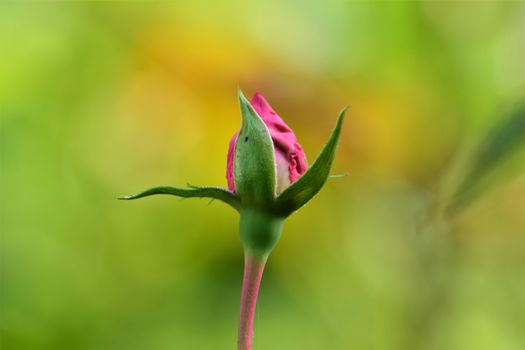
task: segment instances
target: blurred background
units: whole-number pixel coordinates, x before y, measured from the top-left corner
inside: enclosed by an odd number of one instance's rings
[[[333,171],[348,177],[331,180],[311,203],[287,220],[282,238],[268,262],[257,309],[254,340],[256,349],[489,350],[524,349],[525,345],[525,175],[524,171],[525,5],[519,1],[410,1],[382,2],[204,1],[180,2],[5,2],[0,5],[0,273],[0,349],[101,350],[234,349],[243,262],[236,213],[222,203],[162,196],[121,203],[115,198],[161,184],[226,185],[225,168],[228,141],[241,124],[236,92],[239,85],[248,96],[259,90],[294,130],[312,163],[327,138],[342,107],[351,106]]]

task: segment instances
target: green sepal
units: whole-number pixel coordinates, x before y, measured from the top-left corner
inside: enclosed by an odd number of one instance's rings
[[[347,107],[341,111],[334,128],[327,142],[315,161],[299,179],[284,190],[276,200],[274,208],[275,212],[284,217],[288,216],[295,211],[304,205],[316,195],[321,189],[328,178],[339,141],[342,125]]]
[[[219,187],[200,187],[188,185],[188,188],[181,188],[169,186],[160,186],[151,188],[138,194],[121,197],[118,199],[125,200],[131,200],[159,194],[172,195],[185,198],[197,197],[198,198],[210,198],[219,200],[229,205],[233,208],[239,211],[241,206],[240,201],[237,195],[227,189]]]
[[[234,161],[234,176],[236,192],[241,199],[243,207],[256,208],[262,209],[270,207],[274,200],[275,192],[275,170],[274,147],[269,131],[267,127],[240,90],[239,91],[239,99],[242,118],[242,123],[235,146]]]

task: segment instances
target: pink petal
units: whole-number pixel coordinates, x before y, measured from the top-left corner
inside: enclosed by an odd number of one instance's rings
[[[229,143],[229,148],[227,158],[227,170],[226,174],[228,185],[229,190],[233,192],[235,192],[234,171],[234,157],[235,147],[236,141],[238,137],[238,133],[236,133],[232,138]]]
[[[254,95],[250,103],[268,128],[273,141],[276,152],[279,151],[283,153],[288,161],[289,177],[290,183],[295,182],[307,169],[306,157],[304,152],[291,128],[280,118],[261,94],[257,92]]]

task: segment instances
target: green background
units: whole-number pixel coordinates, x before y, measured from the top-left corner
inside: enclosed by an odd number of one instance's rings
[[[525,180],[522,152],[515,147],[492,148],[487,159],[476,152],[523,99],[525,84],[525,11],[524,2],[484,1],[353,2],[337,1],[194,1],[178,2],[3,2],[0,6],[0,349],[101,350],[234,349],[242,267],[237,214],[221,202],[158,196],[128,203],[115,198],[161,184],[226,185],[225,170],[228,141],[241,124],[236,92],[239,85],[248,96],[259,90],[294,130],[311,163],[323,145],[342,106],[350,106],[333,172],[347,177],[330,181],[314,200],[287,220],[281,240],[270,258],[263,281],[255,322],[255,349],[464,350],[517,350],[525,347],[525,216]],[[467,200],[447,211],[457,192]],[[508,130],[523,130],[511,123]]]

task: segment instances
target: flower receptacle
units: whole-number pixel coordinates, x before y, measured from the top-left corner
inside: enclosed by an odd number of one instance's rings
[[[240,210],[240,236],[246,256],[250,256],[260,259],[265,260],[279,240],[283,228],[284,218],[275,215],[266,211],[245,208]]]

